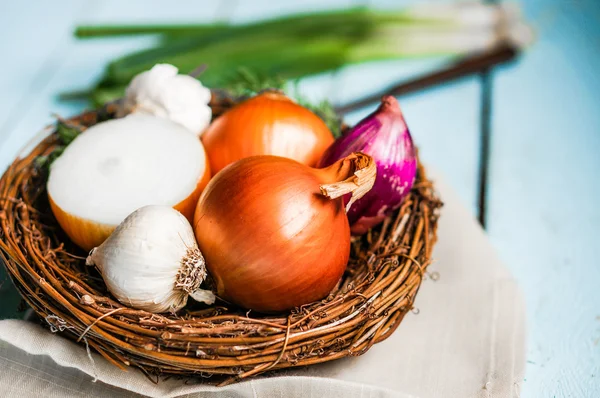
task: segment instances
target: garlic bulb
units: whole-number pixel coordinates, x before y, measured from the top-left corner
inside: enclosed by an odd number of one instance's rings
[[[199,136],[209,124],[211,120],[212,112],[208,104],[211,98],[210,90],[202,85],[198,80],[188,75],[178,74],[178,70],[175,66],[167,64],[157,64],[151,70],[143,72],[134,77],[126,90],[123,106],[119,111],[119,117],[131,113],[145,113],[169,119],[182,125]]]
[[[152,205],[140,208],[129,215],[115,230],[106,241],[91,251],[86,261],[86,265],[95,265],[101,273],[109,291],[123,304],[135,308],[157,313],[170,311],[175,312],[185,306],[189,294],[212,305],[215,296],[198,288],[207,276],[204,259],[198,248],[191,225],[183,215],[169,206]]]

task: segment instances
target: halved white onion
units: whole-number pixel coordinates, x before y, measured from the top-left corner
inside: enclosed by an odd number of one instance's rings
[[[78,136],[52,165],[47,186],[51,208],[61,227],[77,245],[87,250],[100,245],[127,216],[138,208],[148,205],[168,205],[179,211],[191,221],[198,198],[211,177],[207,157],[199,138],[177,123],[150,115],[133,114],[124,118],[103,122],[91,127]]]

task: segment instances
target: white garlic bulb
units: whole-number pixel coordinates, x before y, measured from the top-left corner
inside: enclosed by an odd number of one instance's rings
[[[109,291],[124,305],[156,313],[179,310],[186,304],[188,295],[212,305],[215,296],[199,288],[206,276],[206,271],[204,259],[198,248],[191,225],[183,215],[169,206],[150,205],[140,208],[129,215],[101,245],[91,251],[86,261],[86,265],[95,265],[101,273]]]
[[[184,126],[195,134],[200,135],[210,123],[212,115],[211,109],[208,105],[211,97],[210,90],[202,85],[200,81],[188,75],[178,74],[178,70],[175,66],[168,64],[157,64],[151,70],[143,72],[134,77],[126,89],[124,103],[118,113],[120,117],[130,113],[145,113],[169,119]]]

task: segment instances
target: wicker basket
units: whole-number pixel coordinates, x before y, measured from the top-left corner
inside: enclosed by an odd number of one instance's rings
[[[431,252],[436,239],[436,225],[441,204],[420,166],[414,189],[403,205],[380,226],[353,242],[351,256],[347,270],[339,284],[327,298],[278,315],[261,315],[219,303],[211,307],[191,304],[176,315],[159,315],[125,307],[111,297],[99,275],[84,265],[86,253],[74,246],[60,229],[49,208],[45,189],[47,174],[34,162],[39,155],[48,155],[58,144],[57,134],[53,132],[27,155],[14,161],[0,180],[0,253],[10,276],[22,296],[50,329],[87,346],[120,368],[137,367],[155,382],[159,375],[212,376],[211,382],[225,384],[272,370],[314,364],[365,353],[372,345],[389,337],[412,306],[431,259]],[[87,112],[69,121],[86,127],[114,115],[110,106],[100,111]],[[230,99],[219,97],[212,100],[214,115],[220,114],[233,103]]]

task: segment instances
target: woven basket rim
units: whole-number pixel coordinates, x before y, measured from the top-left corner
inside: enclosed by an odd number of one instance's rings
[[[58,226],[48,206],[44,172],[34,164],[37,157],[47,155],[58,145],[57,133],[53,131],[27,154],[12,163],[0,179],[0,255],[11,279],[23,298],[52,332],[56,332],[89,347],[120,368],[137,367],[156,383],[159,375],[205,376],[222,385],[273,370],[313,364],[361,354],[393,333],[412,306],[431,259],[441,203],[420,164],[415,185],[403,205],[378,226],[359,239],[354,239],[348,268],[339,284],[327,298],[281,314],[265,315],[242,310],[219,302],[212,306],[187,307],[175,315],[153,314],[123,306],[111,297],[99,276],[88,272],[83,264],[85,255],[68,240]],[[112,104],[97,111],[84,112],[68,121],[86,127],[114,116],[116,106]],[[216,117],[234,103],[231,99],[213,95],[211,106]]]

